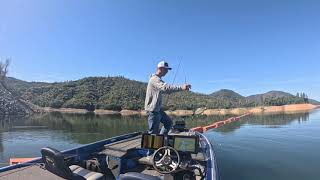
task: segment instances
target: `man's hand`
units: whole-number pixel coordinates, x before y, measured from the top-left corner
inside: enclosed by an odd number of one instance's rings
[[[191,85],[189,84],[184,84],[180,87],[182,87],[182,90],[189,91],[191,89]]]

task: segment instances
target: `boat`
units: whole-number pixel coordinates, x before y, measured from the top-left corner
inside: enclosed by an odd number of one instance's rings
[[[184,122],[177,121],[173,129],[168,135],[150,134],[143,132],[136,132],[114,137],[60,152],[52,147],[46,147],[41,149],[42,156],[27,162],[0,168],[0,179],[8,179],[12,180],[19,179],[27,180],[46,179],[84,179],[97,180],[104,179],[111,180],[115,179],[120,180],[160,180],[164,179],[201,180],[218,180],[219,178],[217,165],[213,147],[209,140],[201,133],[186,129]]]

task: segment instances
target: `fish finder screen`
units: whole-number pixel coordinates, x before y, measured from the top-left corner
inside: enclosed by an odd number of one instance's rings
[[[178,150],[176,151],[186,152],[197,153],[197,143],[198,143],[196,138],[194,137],[174,137],[174,149]]]
[[[141,146],[142,148],[151,149],[159,149],[159,148],[164,146],[164,136],[162,135],[155,135],[147,134],[143,134],[142,137],[142,142]]]

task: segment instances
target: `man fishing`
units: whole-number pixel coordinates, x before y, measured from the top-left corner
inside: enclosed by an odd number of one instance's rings
[[[149,80],[146,93],[145,106],[145,110],[147,111],[148,119],[149,133],[154,134],[158,134],[159,130],[160,122],[164,124],[159,134],[167,134],[172,127],[172,121],[168,115],[161,109],[162,99],[163,93],[169,93],[179,91],[187,91],[191,89],[191,84],[184,84],[180,86],[178,85],[170,85],[164,82],[161,78],[165,76],[170,69],[171,69],[166,61],[162,61],[158,63],[156,73],[152,74]]]

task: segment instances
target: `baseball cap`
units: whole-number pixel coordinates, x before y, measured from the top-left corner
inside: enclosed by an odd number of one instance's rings
[[[157,67],[160,68],[160,67],[165,68],[169,70],[173,69],[171,68],[170,68],[167,62],[163,61],[162,61],[158,63]]]

